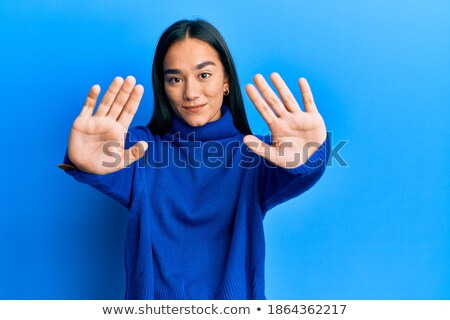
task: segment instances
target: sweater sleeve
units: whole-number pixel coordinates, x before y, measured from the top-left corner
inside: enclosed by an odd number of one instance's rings
[[[143,158],[133,163],[127,167],[112,173],[102,175],[85,172],[77,169],[68,157],[67,148],[66,151],[63,164],[58,166],[61,168],[68,174],[78,181],[89,185],[117,201],[127,208],[130,208],[132,196],[132,187],[136,170],[140,166],[138,165]],[[128,133],[125,142],[125,147],[126,149],[133,145],[140,140],[149,141],[150,139],[150,133],[146,127],[137,127],[131,128]]]
[[[269,210],[277,205],[282,203],[299,195],[311,188],[319,179],[324,173],[329,156],[330,150],[330,145],[328,135],[324,142],[309,158],[305,163],[296,168],[290,169],[279,167],[269,163],[265,159],[262,163],[260,182],[260,195],[262,211],[264,215]]]

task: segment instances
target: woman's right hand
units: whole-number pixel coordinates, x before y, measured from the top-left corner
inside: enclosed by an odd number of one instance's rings
[[[94,85],[90,90],[81,112],[74,122],[71,130],[68,147],[68,154],[69,158],[77,168],[83,171],[96,174],[105,174],[117,171],[129,165],[142,157],[149,146],[145,141],[140,141],[125,151],[125,138],[130,124],[137,110],[144,92],[143,85],[136,85],[135,77],[129,76],[124,80],[120,77],[115,78],[104,95],[95,113],[94,111],[100,92],[100,85]]]

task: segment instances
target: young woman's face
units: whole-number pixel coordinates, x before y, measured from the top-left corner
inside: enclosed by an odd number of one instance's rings
[[[171,45],[165,56],[163,63],[165,91],[172,108],[177,115],[187,123],[192,126],[202,126],[209,122],[217,120],[221,117],[221,108],[223,101],[224,90],[229,88],[228,77],[225,73],[223,65],[215,49],[207,43],[201,40],[193,38],[186,38]]]

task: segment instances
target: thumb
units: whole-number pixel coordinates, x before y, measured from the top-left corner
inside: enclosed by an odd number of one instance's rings
[[[125,167],[133,163],[143,157],[148,148],[148,143],[144,141],[140,141],[138,142],[128,149],[124,151],[124,165]]]
[[[274,163],[276,163],[277,154],[277,150],[275,148],[264,142],[255,136],[253,135],[246,135],[243,140],[246,145],[250,150],[256,154],[261,156]]]

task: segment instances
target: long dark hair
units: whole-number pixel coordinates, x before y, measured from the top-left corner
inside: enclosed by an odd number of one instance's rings
[[[208,22],[201,19],[196,20],[181,20],[176,22],[166,29],[159,40],[154,57],[152,71],[152,77],[154,97],[154,110],[152,118],[147,126],[153,134],[164,134],[170,129],[172,116],[174,115],[166,94],[164,86],[163,61],[166,54],[171,45],[176,42],[185,39],[186,37],[195,38],[206,42],[216,50],[224,67],[226,73],[229,77],[229,88],[230,94],[224,97],[223,103],[230,108],[234,124],[239,131],[244,134],[252,134],[249,126],[242,97],[237,74],[231,54],[225,41],[217,29]]]

